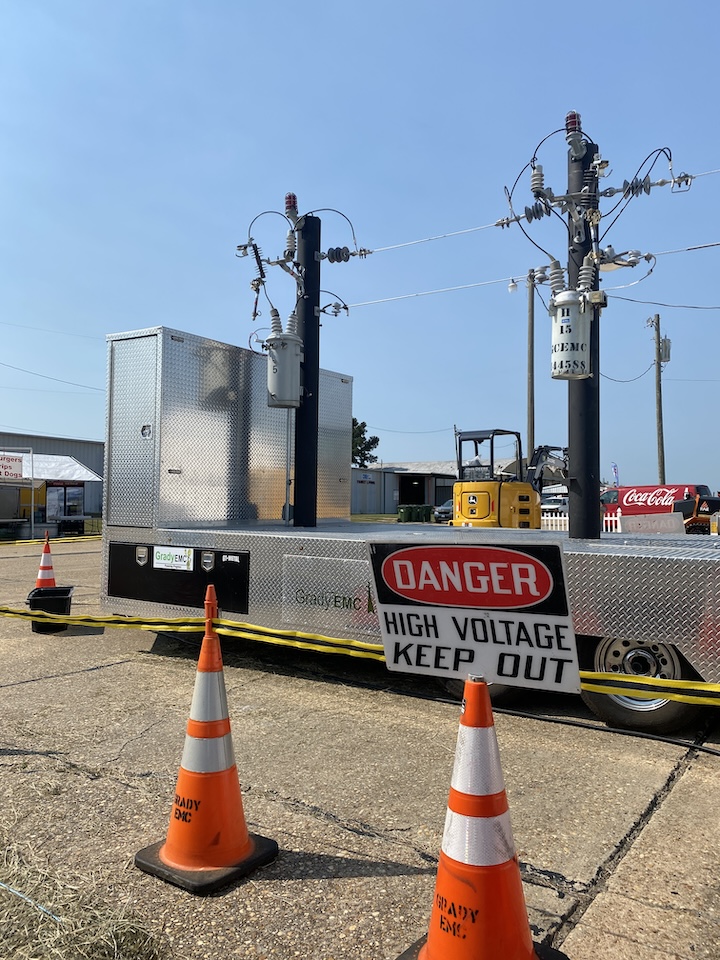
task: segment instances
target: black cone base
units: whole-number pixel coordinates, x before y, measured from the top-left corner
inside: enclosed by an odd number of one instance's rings
[[[238,864],[220,868],[196,869],[184,869],[166,864],[159,858],[159,851],[166,844],[164,840],[143,849],[135,855],[135,865],[142,871],[195,894],[207,894],[222,888],[256,869],[273,861],[277,858],[279,850],[278,845],[274,840],[250,833],[250,838],[253,842],[253,848],[250,854]]]

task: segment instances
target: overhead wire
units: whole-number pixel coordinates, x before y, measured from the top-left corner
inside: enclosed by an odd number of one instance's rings
[[[511,282],[516,277],[522,276],[522,270],[512,276],[490,280],[447,287],[349,304],[343,304],[343,308],[347,310],[360,307],[452,292]],[[649,305],[660,306],[666,308],[705,310],[719,310],[720,306],[709,306],[678,304],[631,298],[615,294],[609,294],[610,298]],[[0,365],[30,375],[56,382],[102,392],[106,388],[101,388],[53,377],[0,362]],[[656,257],[686,252],[693,252],[712,248],[720,246],[720,241],[663,251],[651,256]],[[483,229],[484,226],[449,234],[413,241],[398,246],[427,242],[434,239],[441,239],[445,236],[451,236]],[[546,309],[547,305],[537,286],[536,291]],[[640,282],[652,273],[653,268],[641,280],[635,281],[630,286]],[[262,291],[270,304],[270,300],[266,290]],[[380,250],[393,249],[393,247],[380,248]],[[621,286],[613,289],[622,289]]]
[[[95,391],[104,392],[105,388],[96,387],[41,374],[8,364],[0,362],[0,366],[37,377],[68,385],[76,386]]]
[[[349,308],[372,305],[417,297],[426,296],[483,286],[511,282],[517,277],[525,276],[521,270],[511,276],[497,279],[407,294],[350,304]],[[665,251],[647,255],[655,259],[660,256],[688,252],[693,252],[720,246],[720,241],[714,242]],[[621,289],[635,285],[648,278],[653,272],[655,268],[655,263],[643,277],[629,284],[607,289]],[[612,298],[626,300],[654,305],[655,301],[645,301],[609,294]],[[719,307],[708,306],[706,307],[697,307],[694,309],[720,309]],[[659,303],[655,305],[671,307],[675,305]]]
[[[347,309],[451,292],[510,282],[517,276],[524,276],[523,271],[519,271],[513,276],[492,280],[466,284],[365,301],[347,305]],[[371,253],[383,252],[482,231],[497,226],[497,221],[465,229],[438,234],[410,241],[374,248]],[[609,294],[614,299],[676,309],[717,310],[720,306],[707,306],[667,303],[658,301],[642,300]],[[104,389],[48,376],[7,364],[1,365],[33,376],[100,392]],[[76,334],[65,330],[60,331],[12,323],[8,321],[0,321],[1,325],[14,326],[24,329],[99,340],[104,339],[81,334]],[[657,257],[685,252],[692,252],[720,246],[720,241],[659,252],[652,256]],[[259,218],[267,214],[277,215],[290,222],[281,211],[268,210],[258,214],[251,222],[247,233]],[[720,174],[720,168],[693,175],[693,179],[713,175]],[[557,130],[541,141],[538,147],[550,137],[562,130]],[[341,215],[346,216],[333,208],[321,208]],[[355,241],[355,232],[351,221],[346,217],[348,221]],[[521,175],[529,164],[524,167],[513,186],[513,191]],[[551,255],[535,244],[546,255],[551,259]],[[651,155],[651,153],[638,170],[640,171]],[[269,302],[269,298],[265,290],[265,295]]]
[[[700,310],[720,310],[720,305],[712,305],[706,306],[682,304],[673,304],[664,302],[648,300],[644,300],[611,294],[608,298],[622,300],[624,301],[673,309]]]
[[[478,282],[433,290],[427,291],[419,292],[357,303],[347,305],[351,308],[401,300],[418,297],[450,292],[501,283],[509,283],[513,278],[507,277],[502,279]]]
[[[346,220],[350,227],[355,250],[358,251],[358,246],[354,226],[349,217],[341,211],[334,208],[317,208],[301,216],[312,216],[316,213],[323,212],[332,212],[337,214]],[[302,220],[302,217],[297,218]]]
[[[636,381],[644,377],[655,365],[654,360],[643,373],[636,377],[627,380],[623,379],[619,379],[611,377],[601,372],[600,376],[605,379],[618,383],[631,383]]]
[[[377,430],[381,432],[385,432],[401,434],[405,435],[410,434],[434,434],[452,432],[452,427],[447,427],[433,430],[411,431],[405,431],[368,425],[368,429],[373,430]]]
[[[621,205],[623,205],[617,216],[611,222],[599,238],[600,242],[623,213],[635,195],[631,193],[628,195],[622,194],[614,207],[605,213],[602,218],[603,220],[614,213]],[[663,152],[668,159],[672,170],[672,155],[668,148],[657,148],[648,155],[639,166],[631,181],[636,180],[647,163],[654,155],[654,159],[649,169],[647,176],[651,172]]]
[[[31,330],[39,332],[55,334],[65,336],[105,342],[105,338],[101,337],[72,332],[65,329],[61,330],[40,327],[29,325],[15,323],[8,321],[0,321],[0,325],[5,326],[9,326],[19,328],[25,330]]]
[[[432,236],[411,241],[373,248],[372,253],[383,252],[434,241],[481,231],[497,225],[495,222],[488,224]]]

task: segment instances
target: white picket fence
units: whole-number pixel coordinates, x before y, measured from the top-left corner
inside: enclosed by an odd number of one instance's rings
[[[541,529],[553,531],[567,531],[569,528],[569,519],[568,515],[560,515],[552,513],[541,513]],[[603,532],[621,532],[621,511],[614,515],[603,515]]]

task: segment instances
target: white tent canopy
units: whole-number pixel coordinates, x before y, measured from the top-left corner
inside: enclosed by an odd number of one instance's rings
[[[4,454],[9,457],[22,457],[22,479],[15,477],[0,477],[0,482],[9,485],[25,485],[32,479],[34,486],[38,486],[47,481],[76,482],[102,482],[102,478],[71,456],[23,453],[11,451],[0,451],[0,457]]]

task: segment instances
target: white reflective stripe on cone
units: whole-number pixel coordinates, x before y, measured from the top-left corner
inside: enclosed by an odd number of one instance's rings
[[[231,733],[222,737],[208,738],[196,738],[190,735],[186,735],[181,764],[186,771],[201,773],[214,773],[223,771],[232,767],[235,763]]]
[[[225,685],[222,671],[212,672],[197,671],[190,712],[190,719],[201,721],[214,721],[228,718],[228,710]]]
[[[448,807],[442,843],[442,851],[454,860],[464,864],[476,866],[496,866],[507,862],[515,856],[515,851],[510,822],[509,811],[494,817],[470,817],[453,812]]]
[[[484,796],[501,792],[505,788],[496,736],[494,727],[468,727],[461,724],[459,730],[456,753],[451,785],[456,791],[477,796]]]

